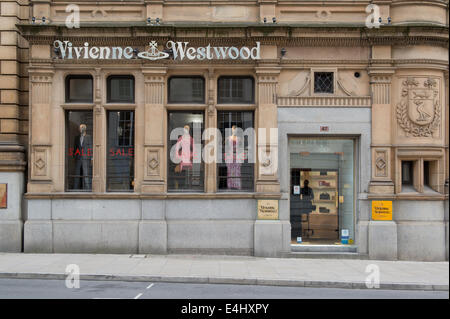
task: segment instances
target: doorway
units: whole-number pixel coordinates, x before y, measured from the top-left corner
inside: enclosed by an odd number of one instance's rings
[[[290,210],[291,232],[291,244],[304,244],[335,245],[352,244],[354,237],[354,189],[353,185],[354,175],[354,141],[350,139],[292,138],[288,141],[290,145]]]

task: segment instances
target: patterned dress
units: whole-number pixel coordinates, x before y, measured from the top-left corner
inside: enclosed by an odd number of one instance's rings
[[[233,159],[231,163],[227,163],[227,185],[228,189],[236,189],[240,190],[241,188],[241,163],[237,163],[236,157],[237,141],[238,143],[237,139],[238,138],[234,139],[230,137],[227,142],[233,145],[229,145],[233,155],[232,156]]]

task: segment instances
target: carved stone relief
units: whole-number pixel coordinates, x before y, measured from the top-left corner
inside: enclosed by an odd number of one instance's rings
[[[387,153],[385,150],[376,150],[375,153],[375,177],[386,177],[388,176],[387,169],[388,162]]]
[[[154,149],[147,149],[146,156],[147,170],[147,174],[145,174],[149,177],[155,177],[159,178],[160,176],[160,166],[159,151]]]
[[[431,137],[435,131],[439,128],[441,119],[441,109],[439,89],[439,80],[435,78],[415,77],[408,77],[402,81],[400,102],[396,105],[396,114],[398,123],[407,136],[411,135],[414,137]]]

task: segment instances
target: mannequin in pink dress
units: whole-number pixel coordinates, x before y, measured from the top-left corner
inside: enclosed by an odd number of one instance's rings
[[[236,125],[232,125],[232,134],[227,140],[228,145],[228,149],[233,153],[229,155],[229,159],[226,164],[227,166],[227,185],[228,189],[236,189],[241,190],[241,163],[238,163],[237,160],[239,154],[237,154],[238,147],[237,146],[239,143],[239,139],[236,135]]]
[[[189,187],[192,173],[194,152],[195,152],[195,145],[193,137],[190,134],[190,126],[185,124],[184,129],[184,134],[178,138],[177,142],[175,146],[175,151],[176,157],[179,161],[179,164],[175,168],[175,173],[181,173],[184,177],[185,187]],[[178,188],[178,181],[176,181],[176,188]]]

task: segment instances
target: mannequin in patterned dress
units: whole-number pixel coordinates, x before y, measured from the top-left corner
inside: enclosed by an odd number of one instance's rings
[[[241,163],[236,162],[239,155],[237,152],[239,143],[239,139],[236,135],[236,125],[232,125],[232,134],[227,140],[228,145],[229,149],[232,153],[232,156],[230,156],[230,160],[232,157],[232,160],[227,161],[227,189],[236,189],[241,190]]]

